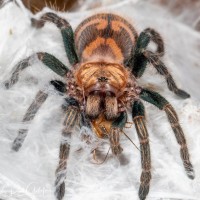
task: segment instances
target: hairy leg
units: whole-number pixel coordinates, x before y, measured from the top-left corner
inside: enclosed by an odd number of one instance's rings
[[[63,126],[64,124],[64,128],[62,132],[62,136],[61,140],[59,158],[59,162],[58,166],[56,170],[55,191],[55,195],[57,199],[57,200],[61,200],[64,196],[65,192],[65,183],[67,168],[67,160],[69,155],[70,147],[70,140],[71,134],[75,126],[79,124],[80,122],[80,113],[79,109],[78,104],[75,99],[71,98],[69,98],[68,100],[67,98],[68,104],[68,106],[66,110],[66,117],[65,115]]]
[[[140,34],[136,43],[135,49],[132,50],[132,55],[130,59],[127,64],[132,70],[132,72],[135,76],[136,78],[140,78],[143,74],[146,68],[148,61],[144,55],[143,53],[146,49],[151,41],[155,43],[157,47],[156,51],[154,52],[156,55],[163,56],[164,54],[164,44],[162,39],[159,33],[157,33],[154,29],[148,28],[147,28]]]
[[[180,152],[184,167],[189,178],[194,179],[195,176],[194,173],[193,167],[190,161],[190,159],[185,137],[182,129],[179,123],[179,120],[177,115],[174,109],[166,99],[159,94],[153,91],[145,89],[142,89],[140,96],[142,99],[154,105],[160,109],[160,110],[164,110],[166,113],[171,126],[174,133],[177,141],[181,148],[180,147]]]
[[[26,113],[23,118],[22,122],[28,122],[32,120],[39,109],[45,101],[47,99],[48,95],[48,94],[42,91],[39,91],[36,96],[34,100],[26,112]],[[27,135],[28,129],[21,129],[18,131],[18,135],[14,141],[12,145],[12,149],[15,151],[18,151],[21,147]]]
[[[189,94],[182,90],[178,88],[172,76],[165,65],[160,59],[164,54],[164,44],[162,38],[159,33],[157,33],[154,29],[146,28],[140,35],[137,41],[135,49],[130,60],[128,64],[132,69],[132,73],[137,77],[135,78],[140,78],[143,74],[145,70],[148,63],[152,64],[160,75],[164,76],[166,80],[169,90],[173,92],[182,98],[189,98],[190,96]],[[150,41],[152,41],[156,44],[157,48],[155,52],[154,52],[147,50]]]
[[[169,90],[173,92],[180,97],[184,99],[190,97],[190,95],[186,92],[185,91],[178,88],[172,76],[169,72],[167,68],[163,62],[159,59],[159,56],[150,51],[147,51],[147,50],[143,53],[146,58],[147,58],[148,62],[150,62],[155,68],[159,74],[165,77]]]
[[[142,173],[140,179],[141,184],[140,185],[139,192],[139,196],[140,200],[144,200],[148,194],[149,192],[150,183],[151,177],[151,163],[150,150],[148,134],[145,123],[145,112],[144,105],[139,101],[135,101],[132,108],[132,114],[133,120],[135,124],[136,130],[139,138],[140,144],[141,157]]]
[[[40,90],[36,95],[36,96],[26,112],[23,118],[22,122],[25,123],[29,122],[33,120],[36,114],[47,98],[48,96],[49,95],[45,92]],[[28,129],[20,129],[18,132],[18,134],[12,145],[12,149],[15,151],[18,151],[21,147],[27,135]],[[55,88],[57,90],[61,93],[65,87],[65,84],[60,81],[55,80],[50,82]],[[58,85],[59,83],[59,87],[58,89]],[[55,86],[56,84],[57,88]],[[61,88],[62,85],[62,90]]]
[[[16,64],[16,65],[14,68],[11,76],[8,80],[4,82],[5,87],[8,89],[11,87],[18,81],[21,70],[22,71],[32,64],[32,61],[36,59],[34,58],[37,58],[44,64],[49,68],[59,75],[61,76],[65,76],[69,70],[66,66],[55,57],[53,55],[43,52],[39,52],[33,55],[32,55]]]
[[[68,22],[64,19],[61,18],[55,14],[48,12],[50,13],[46,13],[39,19],[41,20],[37,20],[33,18],[32,19],[32,25],[37,28],[40,28],[44,26],[45,22],[51,22],[53,23],[60,29],[62,36],[65,48],[66,53],[68,57],[69,61],[71,65],[74,65],[78,63],[78,58],[75,49],[74,38],[74,34],[72,28]]]
[[[7,3],[14,2],[16,1],[13,0],[0,0],[0,9],[4,7]]]
[[[112,122],[111,129],[109,134],[109,138],[112,152],[114,155],[119,155],[122,151],[123,150],[121,146],[120,145],[120,134],[123,128],[124,128],[127,121],[127,114],[126,112],[122,112],[117,119]]]

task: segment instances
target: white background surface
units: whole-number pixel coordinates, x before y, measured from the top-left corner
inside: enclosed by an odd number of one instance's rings
[[[147,114],[147,125],[150,137],[150,143],[152,159],[152,178],[150,192],[147,199],[185,199],[200,200],[200,160],[199,156],[200,148],[200,92],[199,88],[200,82],[200,34],[184,24],[174,20],[172,16],[160,8],[145,1],[123,1],[114,4],[110,1],[103,1],[104,7],[91,11],[86,11],[92,1],[88,0],[80,12],[72,13],[57,13],[68,20],[74,29],[85,17],[97,12],[110,11],[117,13],[125,17],[135,25],[139,33],[146,27],[152,27],[161,33],[165,41],[166,47],[165,63],[169,68],[179,86],[191,94],[192,98],[185,100],[180,99],[168,91],[164,79],[158,75],[150,65],[144,76],[139,82],[143,85],[152,86],[172,103],[178,114],[187,139],[191,160],[194,166],[196,177],[193,181],[187,178],[179,154],[179,147],[168,123],[165,114],[149,104],[145,103]],[[23,116],[38,90],[51,80],[59,77],[40,63],[36,63],[23,72],[18,83],[9,90],[0,87],[0,198],[8,200],[14,199],[30,199],[51,200],[55,199],[53,194],[54,174],[58,161],[58,155],[60,135],[62,124],[61,110],[62,98],[55,94],[51,95],[42,107],[29,127],[28,135],[21,150],[17,153],[11,151],[11,144],[17,134],[17,130],[28,125],[20,123]],[[121,142],[124,150],[123,152],[128,162],[125,166],[120,164],[119,160],[111,156],[103,165],[92,164],[90,152],[92,146],[88,146],[80,140],[80,135],[77,131],[72,138],[72,147],[69,160],[65,199],[72,200],[126,200],[137,199],[141,169],[139,152],[123,135]],[[55,25],[47,23],[43,29],[36,30],[30,26],[30,13],[24,9],[18,7],[13,3],[9,3],[0,10],[0,83],[8,78],[13,66],[22,59],[38,51],[45,51],[53,54],[63,62],[68,64],[60,34]],[[126,131],[138,147],[139,144],[134,126]],[[85,150],[79,153],[75,151],[82,146]],[[106,8],[107,3],[111,4]]]

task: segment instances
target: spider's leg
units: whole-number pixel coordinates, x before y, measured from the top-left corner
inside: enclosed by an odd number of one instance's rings
[[[64,64],[55,57],[52,55],[45,52],[39,52],[33,55],[32,55],[16,64],[16,65],[13,70],[11,77],[6,81],[4,83],[5,87],[8,89],[12,86],[18,81],[20,72],[22,71],[32,64],[35,59],[36,58],[37,58],[44,64],[49,68],[59,75],[62,76],[66,75],[66,74],[69,70]]]
[[[58,200],[60,200],[64,197],[65,191],[65,182],[67,167],[67,160],[69,155],[70,147],[70,140],[71,134],[74,129],[74,127],[80,123],[80,112],[79,108],[78,103],[75,99],[71,98],[68,98],[67,101],[68,101],[68,105],[66,111],[66,117],[65,115],[63,126],[64,124],[64,128],[62,132],[62,136],[61,140],[59,158],[59,162],[58,166],[56,170],[55,191],[55,195]]]
[[[143,54],[148,60],[155,68],[159,74],[164,76],[166,80],[167,84],[168,87],[170,91],[174,92],[174,93],[182,98],[188,98],[191,96],[188,93],[183,90],[179,89],[176,84],[172,76],[169,72],[167,68],[163,62],[161,61],[157,55],[150,51],[146,50]]]
[[[174,92],[174,93],[182,98],[189,98],[190,96],[189,94],[182,90],[178,88],[173,78],[165,65],[160,59],[164,54],[164,44],[162,38],[159,33],[158,34],[155,30],[148,28],[147,28],[139,35],[134,52],[133,51],[132,56],[127,65],[128,65],[133,68],[132,69],[132,73],[138,78],[142,76],[148,63],[152,64],[160,75],[164,76],[166,80],[169,90]],[[147,50],[148,44],[149,46],[150,41],[153,41],[157,46],[157,50],[154,52]]]
[[[145,110],[144,105],[139,101],[135,101],[132,108],[132,114],[133,120],[135,124],[136,130],[139,138],[140,144],[141,157],[142,173],[140,179],[141,184],[140,185],[139,192],[139,196],[140,200],[144,200],[148,194],[149,192],[150,183],[151,177],[151,165],[150,148],[149,143],[148,132],[146,128],[145,117]]]
[[[67,92],[66,88],[66,84],[59,80],[53,80],[49,82],[51,83],[49,84],[53,85],[55,90],[59,92],[59,94],[63,95],[63,94]]]
[[[159,94],[153,91],[145,89],[142,89],[141,93],[140,94],[140,98],[154,105],[160,109],[160,110],[164,110],[166,113],[171,126],[175,135],[177,141],[180,146],[181,146],[180,151],[181,157],[186,171],[189,178],[194,179],[195,176],[194,173],[193,167],[190,161],[190,159],[185,137],[182,129],[179,123],[179,120],[177,115],[174,109],[168,101],[163,97]]]
[[[71,26],[66,20],[61,18],[55,14],[48,12],[50,13],[46,13],[39,19],[41,20],[37,20],[33,18],[32,19],[32,25],[37,28],[40,28],[44,26],[45,22],[47,22],[48,21],[53,23],[60,29],[62,36],[65,48],[66,53],[68,58],[71,65],[74,65],[78,63],[78,58],[75,49],[74,38],[74,34]]]
[[[39,109],[45,101],[47,99],[48,95],[48,94],[40,90],[37,94],[34,100],[29,107],[24,116],[22,121],[24,122],[28,122],[32,120]],[[21,147],[27,135],[28,129],[21,129],[18,131],[18,135],[14,141],[12,145],[12,149],[16,151],[18,151]]]
[[[24,123],[29,122],[33,120],[36,114],[42,105],[45,101],[47,99],[48,95],[46,92],[40,90],[36,95],[35,99],[33,101],[26,112],[23,118],[22,122]],[[16,151],[18,151],[21,147],[27,135],[28,129],[21,129],[18,131],[18,135],[14,141],[12,145],[12,149]],[[64,93],[65,85],[65,84],[60,81],[55,80],[50,82],[60,94]]]
[[[121,147],[119,142],[120,138],[120,134],[123,128],[124,128],[127,121],[127,114],[126,112],[122,112],[117,119],[112,122],[111,129],[109,134],[109,138],[112,152],[114,155],[119,155],[122,151],[123,150],[122,147]]]
[[[4,7],[7,3],[13,2],[13,0],[0,0],[0,9]]]
[[[154,29],[148,28],[147,28],[140,34],[137,40],[136,45],[134,49],[132,49],[131,58],[128,60],[127,65],[132,69],[132,73],[134,74],[136,78],[140,78],[143,74],[146,68],[148,61],[148,60],[144,55],[143,53],[146,49],[150,42],[151,41],[152,41],[156,44],[157,48],[155,52],[156,55],[163,56],[164,54],[164,44],[162,39],[159,33],[157,33]]]

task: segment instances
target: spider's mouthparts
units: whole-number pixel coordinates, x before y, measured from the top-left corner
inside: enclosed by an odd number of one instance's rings
[[[100,113],[104,113],[105,117],[107,120],[111,120],[117,117],[119,112],[118,107],[118,103],[117,98],[114,93],[110,92],[111,91],[102,93],[102,91],[93,91],[93,92],[89,94],[87,98],[86,111],[87,115],[92,119],[98,118],[100,114]]]
[[[118,89],[114,87],[105,81],[101,79],[101,81],[99,81],[94,85],[91,86],[91,87],[87,89],[89,95],[90,94],[96,94],[102,97],[109,96],[118,96],[122,94],[117,90]]]

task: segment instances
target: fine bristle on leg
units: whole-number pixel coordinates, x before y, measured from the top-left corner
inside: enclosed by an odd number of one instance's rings
[[[146,68],[148,61],[146,57],[145,57],[143,53],[147,48],[150,42],[152,41],[156,46],[157,47],[155,52],[153,53],[160,57],[162,57],[164,54],[164,43],[160,34],[153,29],[152,28],[148,28],[141,32],[137,40],[135,48],[132,51],[131,56],[127,63],[126,64],[132,69],[132,73],[134,74],[136,78],[140,78],[143,74]]]
[[[110,133],[109,136],[110,143],[112,152],[114,155],[119,155],[123,150],[121,146],[120,145],[120,129],[118,128],[112,128]]]
[[[61,143],[60,145],[59,160],[59,164],[56,170],[55,190],[55,195],[58,200],[60,200],[64,197],[65,191],[65,181],[64,183],[66,176],[67,164],[67,160],[69,156],[70,147],[69,142],[71,136],[71,132],[69,131],[63,130],[62,135]]]
[[[66,115],[63,122],[64,128],[62,132],[62,136],[60,146],[59,158],[59,162],[58,166],[56,170],[55,191],[55,195],[57,200],[59,200],[63,199],[65,192],[65,182],[67,170],[67,160],[69,156],[70,146],[70,142],[71,134],[74,129],[75,126],[79,124],[80,124],[80,113],[79,106],[75,99],[71,98],[69,98],[67,99],[68,103],[68,107],[66,109]]]
[[[178,96],[184,99],[188,98],[191,96],[188,93],[183,90],[179,89],[176,84],[172,76],[169,72],[167,68],[163,62],[158,58],[160,57],[150,51],[145,51],[143,54],[148,60],[155,68],[159,74],[164,76],[166,80],[169,90],[173,92]]]
[[[193,167],[190,161],[189,154],[187,146],[185,137],[182,129],[180,125],[179,126],[179,121],[176,113],[172,106],[169,104],[167,104],[164,108],[163,110],[166,112],[168,119],[175,134],[176,139],[179,145],[181,146],[180,150],[180,154],[183,161],[183,164],[187,174],[190,179],[194,179],[195,175],[194,172]]]
[[[115,155],[119,155],[123,150],[123,149],[120,144],[120,134],[125,126],[125,125],[127,121],[127,114],[126,112],[122,112],[112,123],[111,128],[109,135],[110,144],[112,152]]]
[[[5,88],[8,89],[11,87],[18,81],[19,77],[19,73],[25,69],[29,66],[30,66],[30,60],[33,60],[35,56],[34,54],[33,56],[31,56],[21,61],[15,66],[11,76],[10,79],[4,82]]]

